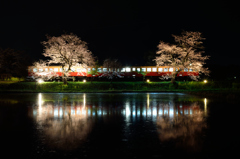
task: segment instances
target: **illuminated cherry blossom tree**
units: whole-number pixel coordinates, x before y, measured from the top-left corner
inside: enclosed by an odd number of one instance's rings
[[[106,77],[111,80],[112,83],[113,78],[117,77],[121,78],[122,77],[121,74],[121,70],[122,66],[120,62],[116,59],[112,59],[108,58],[109,59],[105,59],[103,64],[103,68],[105,68],[108,70],[102,72],[104,73],[99,77]]]
[[[80,66],[84,68],[88,68],[86,67],[91,66],[94,64],[94,58],[91,52],[91,51],[88,50],[87,43],[81,40],[80,39],[80,38],[73,34],[65,34],[58,37],[48,37],[48,41],[46,41],[42,42],[45,48],[45,52],[42,54],[46,57],[49,57],[48,64],[57,64],[61,65],[62,69],[62,77],[64,80],[64,84],[68,83],[67,82],[67,78],[72,67],[75,66]]]
[[[159,42],[161,43],[157,46],[159,50],[157,52],[158,56],[154,59],[156,62],[157,66],[170,66],[173,68],[173,72],[165,77],[168,78],[172,78],[171,82],[175,84],[175,79],[178,73],[186,68],[199,72],[199,75],[202,74],[209,75],[209,71],[208,68],[204,68],[205,61],[210,58],[208,57],[210,56],[203,56],[204,51],[201,49],[203,49],[202,42],[205,38],[202,37],[200,32],[185,31],[179,36],[175,35],[171,35],[175,38],[176,45],[174,44],[170,44],[163,42]],[[199,76],[195,76],[193,74],[189,73],[188,75],[194,80],[198,80]]]
[[[47,61],[39,60],[38,62],[34,62],[33,65],[35,68],[39,68],[36,70],[38,71],[31,75],[33,76],[30,76],[34,79],[42,78],[44,80],[50,80],[57,76],[58,76],[58,74],[52,70],[48,69],[48,63]]]

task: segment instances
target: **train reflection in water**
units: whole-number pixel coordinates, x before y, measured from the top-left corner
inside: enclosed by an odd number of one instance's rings
[[[167,116],[171,118],[180,115],[191,115],[198,114],[203,111],[201,111],[199,103],[194,102],[190,103],[179,102],[175,103],[173,101],[165,102],[154,102],[153,100],[150,104],[149,98],[150,94],[147,94],[147,102],[139,105],[135,103],[128,101],[125,102],[122,107],[116,106],[106,107],[99,103],[91,105],[86,105],[86,94],[83,94],[81,102],[77,101],[43,101],[41,93],[38,96],[38,107],[34,107],[32,111],[33,111],[33,116],[37,119],[44,117],[50,116],[56,118],[61,118],[67,115],[71,115],[71,117],[78,118],[78,117],[101,116],[113,114],[121,114],[127,117],[132,117],[136,118],[141,117],[149,117],[156,118],[159,116]],[[203,100],[204,104],[204,113],[207,114],[207,100],[206,98]]]
[[[144,121],[151,120],[156,125],[156,129],[159,133],[159,139],[162,141],[166,141],[173,138],[184,138],[185,143],[191,146],[201,144],[196,144],[195,133],[201,131],[205,126],[204,116],[207,116],[207,100],[206,98],[201,101],[177,100],[171,99],[165,100],[157,99],[156,95],[149,93],[141,94],[141,100],[139,101],[133,97],[134,98],[128,98],[124,101],[120,102],[115,102],[115,100],[109,103],[100,98],[94,101],[94,98],[98,98],[98,96],[89,98],[86,97],[90,94],[81,94],[77,96],[77,100],[69,99],[63,96],[58,98],[57,100],[46,100],[48,94],[42,94],[40,93],[37,100],[38,102],[36,106],[30,107],[29,111],[31,115],[35,120],[38,126],[38,129],[43,131],[46,138],[45,142],[49,145],[52,146],[65,149],[66,145],[70,145],[66,148],[72,149],[76,148],[79,144],[83,143],[94,126],[96,120],[101,118],[105,120],[113,120],[113,116],[120,116],[124,117],[126,123],[126,127],[128,127],[129,123],[136,122],[141,119],[146,120]]]

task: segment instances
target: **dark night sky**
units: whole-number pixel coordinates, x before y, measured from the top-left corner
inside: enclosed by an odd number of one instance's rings
[[[96,1],[79,1],[32,1],[32,4],[23,1],[17,2],[0,1],[0,19],[1,23],[0,36],[0,47],[5,48],[9,47],[20,50],[24,50],[30,55],[33,60],[37,60],[42,57],[43,48],[41,42],[46,40],[46,34],[53,36],[58,36],[64,33],[73,33],[80,37],[82,40],[87,42],[90,50],[97,56],[100,62],[109,57],[118,58],[124,65],[144,65],[143,55],[147,52],[152,51],[156,52],[158,43],[162,41],[173,43],[173,39],[171,34],[180,34],[182,30],[191,31],[200,31],[206,39],[204,43],[206,54],[210,55],[211,59],[207,62],[210,64],[225,64],[229,65],[234,64],[240,65],[238,61],[240,38],[240,16],[237,3],[225,2],[217,0],[201,1],[142,1],[130,0],[126,1],[122,0]]]

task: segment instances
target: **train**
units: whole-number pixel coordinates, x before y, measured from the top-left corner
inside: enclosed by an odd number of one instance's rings
[[[135,79],[144,77],[155,78],[155,79],[172,74],[174,68],[170,66],[126,66],[115,70],[115,77],[120,78],[126,79],[127,78],[135,78]],[[72,67],[69,73],[68,77],[70,78],[74,77],[78,79],[96,77],[100,78],[109,77],[113,72],[111,68],[105,68],[103,66],[96,68],[94,67],[89,67],[85,68],[81,67]],[[38,68],[34,66],[29,66],[28,69],[28,77],[32,77],[36,75],[43,77],[52,73],[55,73],[52,77],[53,79],[57,79],[61,78],[62,74],[62,67],[60,66],[50,66],[39,68]],[[191,68],[184,68],[186,69],[180,71],[177,75],[177,77],[179,77],[200,76],[198,71]],[[91,70],[95,70],[97,69],[97,73],[93,74]],[[180,68],[175,68],[176,70]]]

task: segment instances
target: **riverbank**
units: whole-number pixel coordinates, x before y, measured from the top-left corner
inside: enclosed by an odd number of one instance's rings
[[[70,82],[66,85],[63,84],[63,82],[46,82],[42,83],[32,82],[10,82],[8,83],[0,82],[0,92],[136,92],[147,92],[151,91],[156,92],[160,91],[161,92],[170,92],[168,91],[175,92],[183,91],[185,92],[189,91],[193,92],[202,91],[236,91],[240,90],[240,84],[237,83],[211,82],[206,83],[193,81],[189,82],[179,82],[175,85],[168,81],[160,82],[145,82],[138,81],[134,82],[91,82]]]
[[[30,82],[0,82],[0,92],[3,93],[40,93],[38,92],[45,93],[113,93],[136,92],[180,92],[200,96],[219,98],[236,99],[240,96],[240,83],[214,82],[208,82],[208,83],[192,81],[190,82],[177,82],[177,86],[168,81],[162,82],[147,82],[137,81],[135,82],[91,82],[68,82],[67,86],[60,82],[46,82],[42,83]]]

